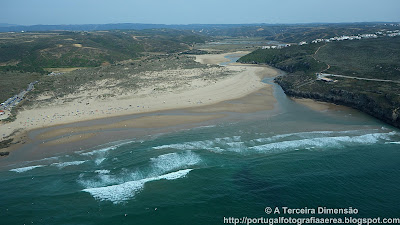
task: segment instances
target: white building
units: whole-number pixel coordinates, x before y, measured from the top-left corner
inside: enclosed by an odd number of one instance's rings
[[[364,38],[377,38],[377,35],[375,34],[362,34],[361,37]]]

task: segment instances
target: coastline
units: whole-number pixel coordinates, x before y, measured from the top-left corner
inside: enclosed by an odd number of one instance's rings
[[[226,65],[225,67],[236,73],[219,80],[212,84],[186,90],[166,93],[156,96],[141,96],[134,98],[111,99],[97,103],[74,105],[49,106],[25,110],[19,113],[16,121],[0,126],[1,138],[9,136],[14,130],[21,130],[13,135],[13,139],[18,139],[18,143],[2,149],[0,151],[4,152],[13,150],[28,142],[32,142],[31,138],[39,140],[46,140],[48,146],[81,141],[85,139],[95,138],[97,131],[120,128],[141,128],[166,127],[183,124],[190,124],[203,122],[224,117],[224,112],[252,112],[272,109],[275,102],[272,92],[272,86],[260,81],[265,77],[273,77],[277,75],[277,71],[268,67],[258,67],[243,65]],[[140,118],[119,122],[112,125],[95,125],[76,129],[66,128],[50,129],[52,128],[75,123],[127,116],[137,114]],[[233,53],[206,55],[196,56],[196,62],[218,64],[229,61],[225,56],[239,53]],[[196,115],[181,115],[153,116],[148,114],[167,111],[172,110],[183,110]],[[45,130],[49,128],[52,132],[36,137],[30,137],[29,132],[40,130]],[[77,112],[66,115],[62,113],[72,109]],[[74,135],[73,132],[90,132],[83,135]],[[98,110],[102,107],[112,110]],[[87,114],[81,112],[92,112]]]
[[[373,98],[364,93],[360,93],[339,89],[332,91],[329,95],[325,95],[319,92],[315,91],[307,92],[309,91],[301,91],[295,90],[291,88],[286,84],[278,79],[275,79],[275,82],[281,86],[284,91],[286,95],[292,98],[303,99],[308,99],[315,102],[320,102],[326,104],[332,104],[337,105],[343,107],[348,107],[359,111],[369,115],[387,124],[400,129],[400,112],[397,108],[393,109],[384,105],[382,105]]]
[[[315,111],[323,111],[335,109],[336,110],[342,108],[347,108],[346,106],[338,105],[334,104],[334,103],[319,101],[313,99],[307,98],[290,97],[291,99],[297,103],[305,106]]]

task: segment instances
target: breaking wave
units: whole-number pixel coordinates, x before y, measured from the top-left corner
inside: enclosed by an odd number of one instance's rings
[[[255,142],[270,142],[275,141],[281,139],[292,137],[308,138],[323,137],[347,134],[357,135],[361,135],[372,130],[350,130],[346,131],[319,131],[301,132],[284,134],[276,135],[271,137],[254,139]],[[372,131],[376,131],[379,129],[375,129]]]
[[[368,134],[357,136],[347,136],[325,137],[313,138],[296,140],[276,142],[267,144],[250,147],[248,148],[260,152],[269,151],[275,151],[291,149],[298,150],[298,149],[323,147],[328,148],[341,148],[349,144],[371,144],[376,143],[380,140],[385,139],[383,140],[388,140],[390,136],[394,135],[394,133],[378,133]]]
[[[10,171],[14,172],[21,173],[32,170],[36,168],[44,167],[46,165],[35,165],[37,166],[32,166],[17,168],[9,170]]]
[[[135,196],[137,192],[143,189],[145,183],[164,179],[168,180],[172,180],[182,178],[186,176],[192,169],[185,169],[159,176],[147,178],[139,180],[131,181],[116,185],[108,186],[104,187],[92,188],[83,189],[82,191],[90,193],[94,198],[103,201],[110,201],[116,204],[126,201]]]
[[[76,181],[84,187],[85,187],[84,191],[91,193],[96,199],[105,200],[109,200],[115,203],[118,203],[126,200],[132,197],[137,192],[143,188],[144,183],[151,181],[163,179],[171,180],[179,178],[186,175],[191,169],[187,168],[199,164],[201,160],[200,156],[190,151],[186,151],[178,153],[171,153],[160,155],[149,160],[149,164],[147,166],[140,168],[135,168],[134,172],[130,171],[130,169],[123,169],[116,174],[110,174],[110,170],[95,170],[96,175],[94,177],[92,173],[82,173]],[[172,171],[178,171],[176,172],[171,172]]]
[[[91,156],[99,154],[103,154],[111,150],[114,150],[121,146],[125,145],[136,142],[134,141],[126,141],[122,143],[121,143],[111,146],[98,149],[87,152],[81,152],[80,155],[87,156]]]
[[[66,162],[52,163],[51,166],[55,166],[61,169],[65,167],[70,166],[79,165],[84,163],[88,160],[83,160],[85,161],[76,161]]]
[[[231,150],[236,151],[236,148],[233,148],[232,146],[237,147],[238,143],[239,142],[242,143],[238,145],[241,145],[245,143],[241,142],[240,141],[242,137],[238,136],[235,136],[231,137],[216,138],[213,140],[196,141],[192,142],[188,142],[177,144],[172,144],[153,147],[153,149],[168,149],[189,150],[207,150],[215,152],[221,152],[227,149]],[[232,147],[230,149],[229,146],[230,146]]]
[[[164,145],[153,147],[153,149],[167,149],[190,150],[207,150],[215,152],[222,152],[226,151],[240,153],[248,153],[252,151],[261,152],[287,150],[293,150],[319,148],[341,148],[347,145],[362,145],[376,143],[382,140],[390,141],[393,135],[397,134],[396,132],[384,133],[367,133],[373,131],[377,132],[377,128],[373,130],[360,130],[338,131],[318,131],[281,134],[269,137],[253,139],[246,141],[242,141],[240,136],[217,138],[211,140],[207,140]],[[397,142],[389,142],[394,144]]]
[[[174,170],[189,166],[192,166],[198,164],[201,160],[200,156],[199,156],[191,151],[185,151],[187,152],[179,153],[172,153],[161,155],[155,158],[151,158],[150,160],[155,170],[154,172],[161,173],[163,173]]]

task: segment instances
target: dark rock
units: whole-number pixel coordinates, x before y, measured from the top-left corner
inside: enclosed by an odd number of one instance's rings
[[[9,154],[9,152],[0,152],[0,156],[8,156]]]

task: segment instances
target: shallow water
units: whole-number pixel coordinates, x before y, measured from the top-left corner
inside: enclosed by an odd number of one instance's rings
[[[321,112],[314,111],[287,98],[279,86],[274,85],[274,92],[277,102],[274,110],[249,114],[238,114],[238,120],[222,120],[215,124],[146,137],[109,143],[93,148],[43,159],[0,166],[0,224],[199,224],[223,224],[223,217],[267,217],[264,211],[265,207],[285,206],[293,208],[314,208],[321,206],[332,208],[358,208],[360,217],[397,217],[400,210],[398,190],[400,185],[400,131],[352,109],[334,109]],[[270,83],[271,79],[263,80]]]

